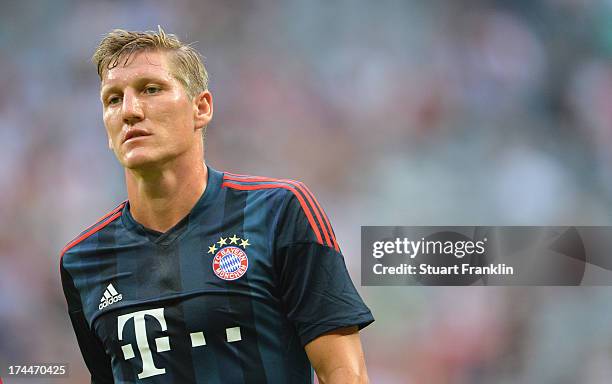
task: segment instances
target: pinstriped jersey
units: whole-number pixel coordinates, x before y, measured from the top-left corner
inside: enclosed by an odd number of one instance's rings
[[[189,214],[174,227],[163,234],[141,226],[131,215],[129,201],[125,201],[62,249],[61,277],[71,319],[81,351],[95,383],[312,383],[314,374],[304,350],[305,345],[322,334],[342,327],[353,326],[364,327],[373,321],[372,315],[357,293],[349,277],[332,227],[322,208],[304,184],[295,181],[222,173],[209,167],[207,188]]]

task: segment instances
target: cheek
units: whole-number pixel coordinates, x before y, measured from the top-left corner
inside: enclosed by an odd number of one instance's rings
[[[117,112],[112,110],[107,110],[109,111],[103,112],[103,119],[105,126],[109,127],[113,127],[117,123],[118,119],[118,114]]]
[[[190,127],[193,123],[193,113],[189,106],[182,102],[174,102],[167,105],[159,107],[156,111],[156,115],[159,121],[163,121],[164,125],[168,125],[172,126],[173,130],[181,129],[192,129]]]
[[[110,140],[113,140],[114,138],[120,130],[121,128],[121,124],[117,124],[117,120],[114,113],[107,112],[103,114],[103,121],[105,128],[107,134]]]

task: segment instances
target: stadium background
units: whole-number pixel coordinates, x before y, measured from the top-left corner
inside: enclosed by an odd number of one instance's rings
[[[337,1],[309,0],[238,2],[231,1],[129,2],[110,1],[82,2],[63,0],[3,2],[0,17],[0,284],[0,362],[69,362],[72,376],[56,382],[83,383],[88,380],[65,309],[59,281],[58,256],[63,244],[125,197],[121,170],[106,145],[95,68],[87,61],[102,34],[115,27],[152,30],[159,24],[197,47],[206,56],[216,112],[207,137],[207,161],[220,170],[301,179],[311,187],[330,216],[355,282],[359,285],[359,242],[361,225],[493,225],[558,224],[611,225],[612,212],[612,2],[580,0],[520,1]],[[612,287],[469,287],[461,288],[359,288],[378,320],[362,334],[372,383],[540,383],[607,383],[612,375]],[[47,382],[17,378],[7,383]]]

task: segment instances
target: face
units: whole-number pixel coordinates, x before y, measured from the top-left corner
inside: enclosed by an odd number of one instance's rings
[[[125,168],[132,169],[151,167],[158,167],[180,156],[196,156],[202,159],[201,130],[212,118],[212,99],[208,90],[191,99],[181,83],[171,75],[167,53],[158,51],[142,51],[133,55],[127,65],[120,64],[106,72],[101,85],[101,99],[103,106],[103,118],[107,133],[110,147],[114,152],[119,161]]]

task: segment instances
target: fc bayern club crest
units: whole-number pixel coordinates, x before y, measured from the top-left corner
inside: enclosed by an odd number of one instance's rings
[[[214,254],[212,265],[213,271],[218,278],[229,281],[238,279],[244,275],[248,269],[248,258],[245,249],[249,246],[248,239],[241,239],[235,235],[227,238],[221,237],[219,241],[210,246],[208,253]]]

